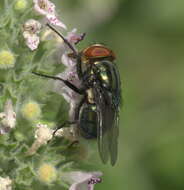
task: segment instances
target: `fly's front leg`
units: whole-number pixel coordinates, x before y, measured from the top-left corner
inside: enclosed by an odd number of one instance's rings
[[[74,85],[70,82],[59,77],[52,76],[39,73],[35,72],[32,72],[33,74],[43,77],[52,79],[57,80],[59,80],[63,82],[67,87],[71,89],[75,92],[81,95],[85,94],[85,89],[80,89]]]
[[[83,76],[82,67],[82,65],[81,54],[78,54],[77,59],[77,65],[76,63],[77,73],[80,80],[81,80]]]

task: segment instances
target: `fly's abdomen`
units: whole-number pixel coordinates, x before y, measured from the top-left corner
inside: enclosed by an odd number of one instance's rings
[[[89,139],[96,138],[97,136],[97,131],[98,119],[96,110],[96,106],[93,104],[85,103],[82,107],[80,111],[79,123],[79,127],[81,135],[85,138]]]

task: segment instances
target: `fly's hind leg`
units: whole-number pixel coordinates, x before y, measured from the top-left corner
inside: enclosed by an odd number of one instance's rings
[[[71,141],[71,142],[68,146],[68,148],[70,148],[74,146],[79,143],[78,138],[78,136],[76,130],[76,126],[64,127],[67,125],[76,125],[77,123],[77,121],[65,121],[64,123],[55,129],[53,133],[53,138],[54,136],[63,137]]]
[[[85,94],[81,101],[75,106],[74,111],[74,117],[75,118],[71,119],[75,121],[66,121],[61,125],[56,128],[53,133],[53,136],[68,136],[68,137],[73,135],[74,139],[75,137],[75,140],[78,135],[78,127],[77,127],[79,124],[79,116],[80,110],[82,106],[85,102],[86,100],[86,96],[87,98],[86,94]],[[73,125],[75,126],[68,127],[64,127],[67,125]]]
[[[53,133],[53,137],[56,136],[61,136],[73,141],[74,140],[78,137],[77,136],[75,130],[76,127],[75,126],[65,127],[67,125],[74,125],[78,123],[75,121],[65,121],[64,123],[56,128]]]
[[[54,132],[53,132],[53,136],[55,136],[57,132],[59,132],[60,129],[66,129],[66,127],[65,127],[66,125],[72,125],[72,124],[76,124],[76,122],[74,121],[72,122],[72,121],[65,121],[62,125],[59,126],[54,130]],[[67,128],[68,128],[68,127]],[[62,130],[61,130],[62,131]],[[59,134],[58,135],[59,135]]]

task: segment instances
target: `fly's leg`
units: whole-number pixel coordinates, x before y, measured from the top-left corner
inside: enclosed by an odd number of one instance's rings
[[[67,148],[73,148],[71,147],[75,146],[79,144],[79,141],[77,140],[73,140],[75,141],[71,142],[71,144],[69,144]]]
[[[77,72],[79,79],[82,79],[83,78],[82,65],[81,55],[80,53],[77,57],[77,65],[76,63]]]
[[[63,82],[67,87],[71,89],[75,92],[81,95],[83,95],[85,93],[85,89],[80,89],[68,81],[63,79],[59,77],[52,76],[39,73],[35,72],[32,72],[33,74],[43,77],[52,79],[57,80],[59,80]]]
[[[72,125],[78,123],[74,121],[73,122],[71,121],[65,121],[62,125],[58,126],[54,131],[52,135],[53,135],[53,138],[55,136],[58,131],[58,130],[63,129],[63,134],[64,132],[65,129],[69,129],[67,126],[67,128],[64,126],[68,125]],[[59,135],[59,134],[58,133],[58,135]],[[62,135],[62,134],[61,133],[61,135]]]
[[[53,137],[57,136],[59,137],[63,137],[69,140],[70,141],[72,142],[68,145],[67,149],[68,148],[73,147],[75,145],[79,143],[78,138],[76,131],[76,126],[72,127],[64,127],[67,125],[72,125],[77,123],[76,121],[70,122],[72,121],[65,121],[64,123],[55,129],[52,135],[53,135]]]

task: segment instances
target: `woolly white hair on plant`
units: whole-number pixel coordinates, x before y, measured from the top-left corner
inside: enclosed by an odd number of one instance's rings
[[[67,29],[66,25],[59,20],[56,15],[55,6],[53,3],[48,0],[33,0],[34,4],[34,8],[37,13],[41,15],[44,15],[46,18],[48,22],[52,24],[60,27],[64,29]]]
[[[0,120],[1,118],[0,125],[0,134],[4,134],[8,132],[13,128],[15,127],[16,121],[16,113],[15,113],[13,108],[12,101],[9,99],[8,99],[5,104],[4,108],[4,112],[0,113]]]
[[[12,180],[8,177],[5,178],[1,177],[0,178],[0,190],[12,190]]]

